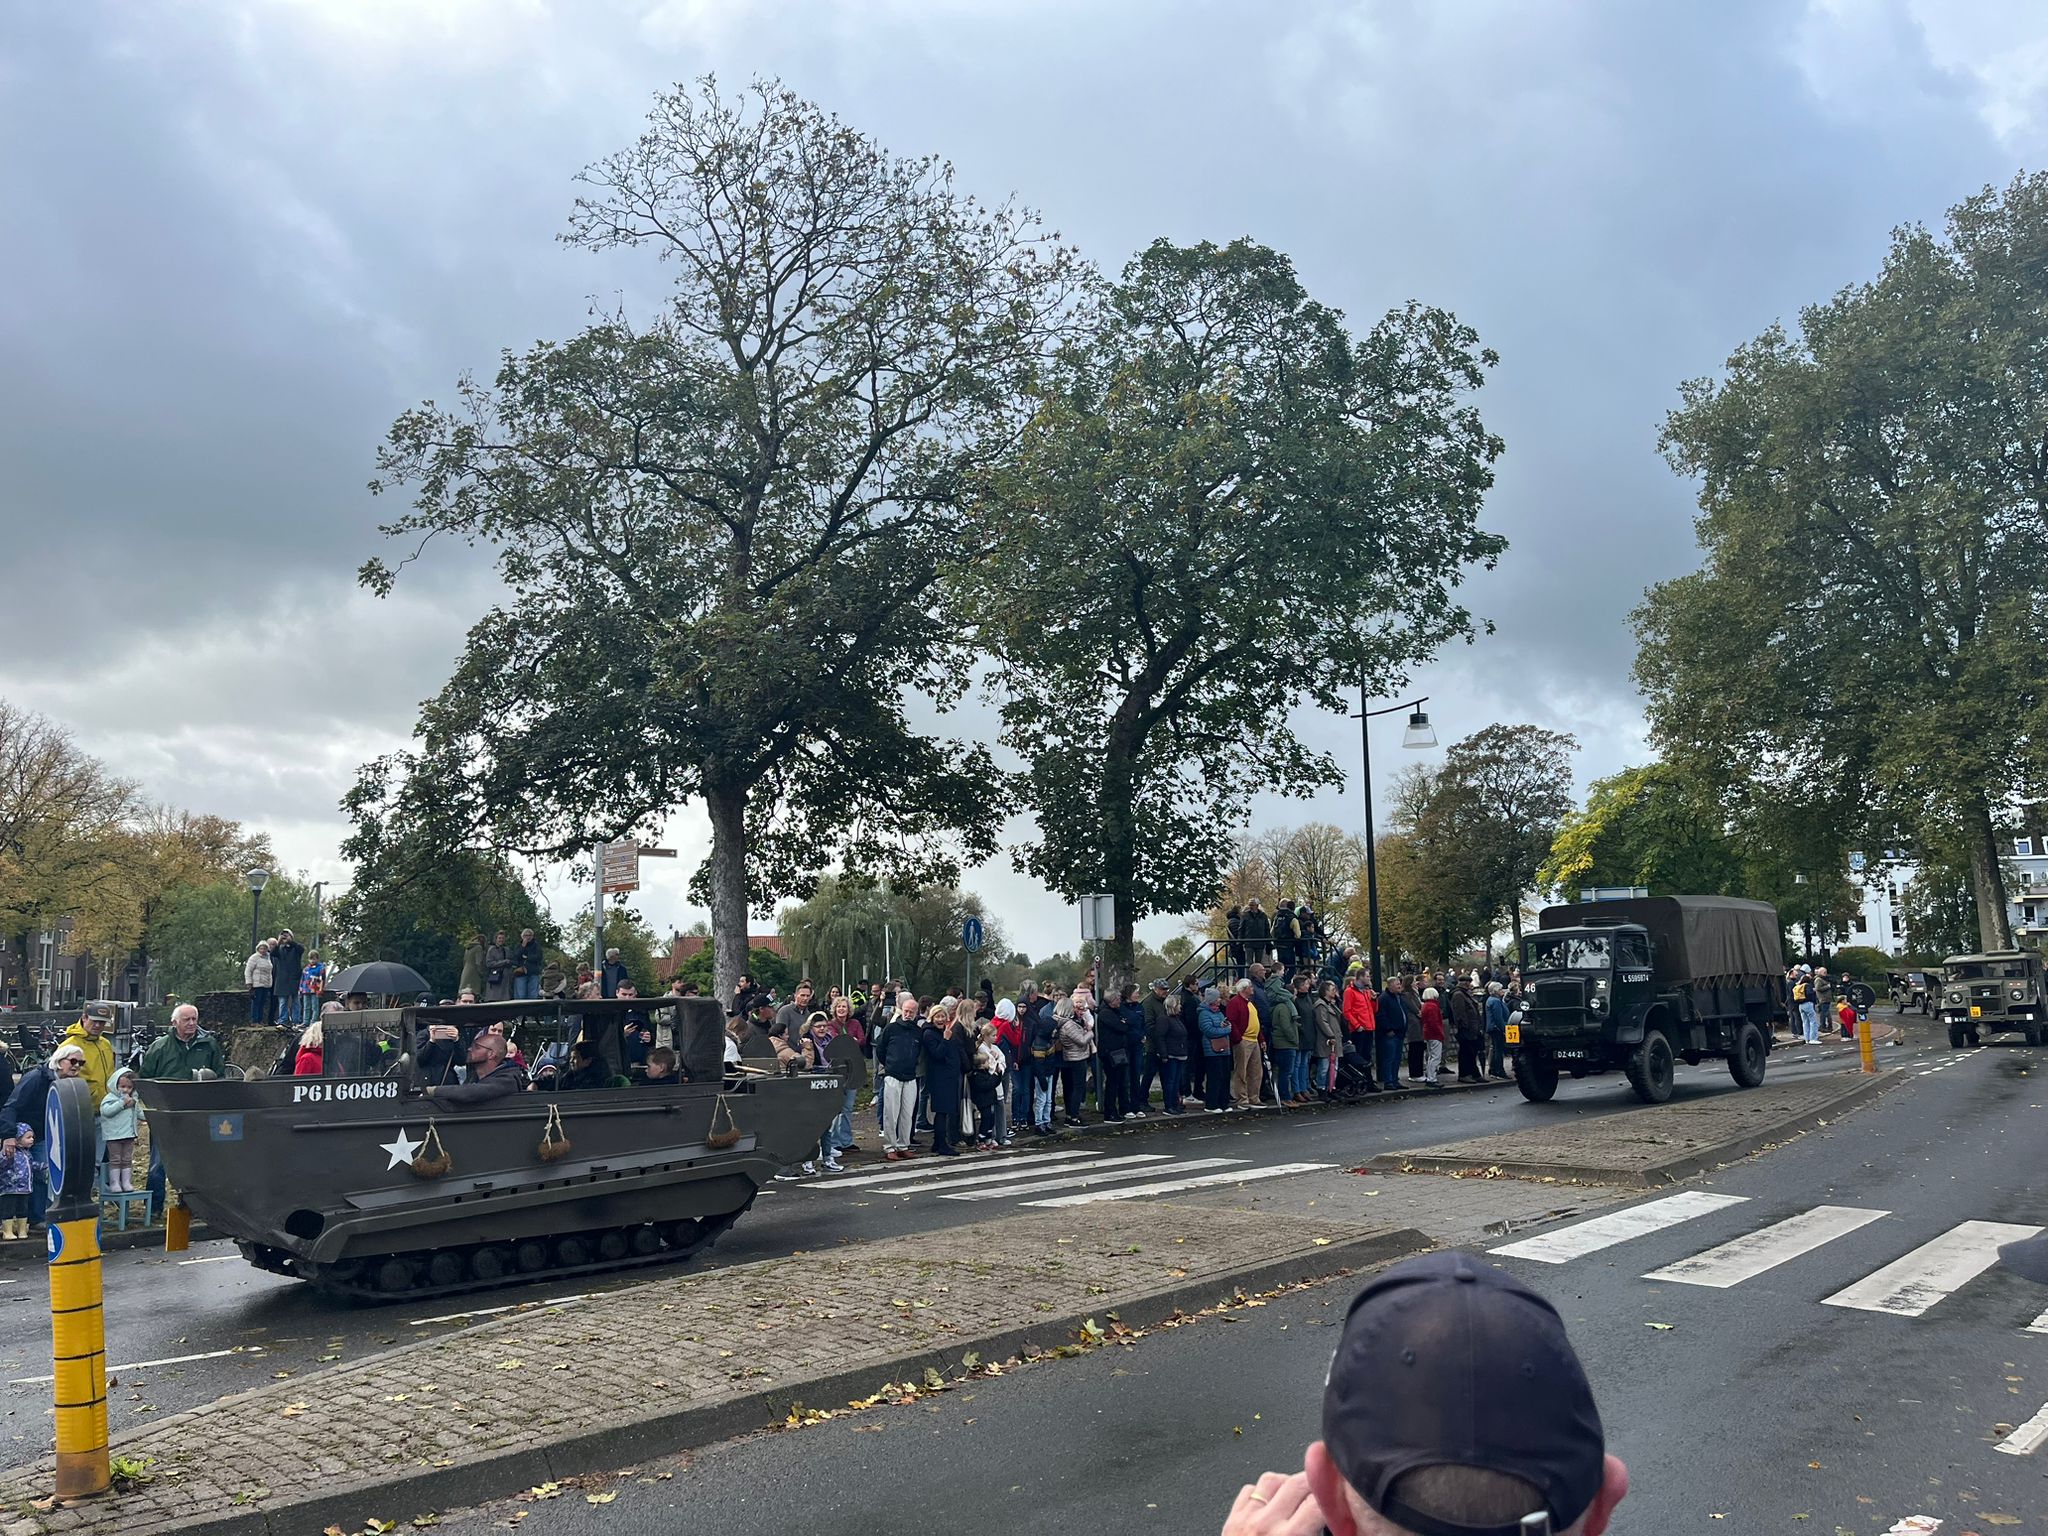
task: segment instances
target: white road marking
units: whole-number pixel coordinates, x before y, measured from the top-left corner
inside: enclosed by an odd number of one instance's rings
[[[1029,1177],[1026,1170],[1015,1166],[994,1171],[983,1165],[967,1177],[930,1178],[906,1184],[888,1186],[870,1192],[882,1195],[908,1195],[933,1191],[948,1191],[964,1187],[1003,1181],[1017,1181]],[[1170,1160],[1171,1154],[1154,1153],[1092,1158],[1064,1164],[1051,1171],[1063,1175],[1087,1170],[1150,1164]],[[928,1174],[950,1173],[954,1170],[938,1168],[924,1171]],[[1149,1168],[1130,1167],[1131,1172],[1151,1172]]]
[[[594,1299],[591,1293],[577,1293],[543,1301],[516,1303],[441,1315],[412,1321],[409,1325],[416,1327],[481,1317],[492,1316],[514,1311],[534,1310],[557,1306],[565,1306]]]
[[[1993,1447],[1997,1451],[2013,1455],[2030,1455],[2044,1443],[2048,1443],[2048,1405],[2044,1405],[2033,1417],[2016,1427],[2008,1437]]]
[[[882,1188],[934,1178],[968,1173],[1001,1166],[1013,1170],[1030,1165],[1058,1163],[1104,1155],[1099,1149],[1035,1154],[1020,1154],[1002,1158],[959,1161],[949,1164],[943,1159],[932,1161],[920,1156],[909,1167],[891,1167],[890,1171],[824,1180],[810,1187],[840,1189],[878,1187]]]
[[[1158,1173],[1179,1173],[1246,1163],[1245,1159],[1212,1157],[1175,1162],[1162,1160],[1165,1166],[1134,1167],[1104,1172],[1024,1181],[983,1189],[941,1194],[939,1198],[968,1201],[998,1199],[1021,1193],[1034,1195],[1065,1188],[1081,1188],[1145,1177]]]
[[[1105,1201],[1122,1200],[1170,1193],[1193,1188],[1242,1182],[1329,1168],[1336,1164],[1303,1162],[1250,1168],[1052,1198],[1021,1202],[1033,1207],[1065,1207]]]
[[[239,1258],[240,1254],[227,1254],[178,1261],[180,1267],[216,1262],[230,1261]]]
[[[1677,1282],[1715,1288],[1730,1288],[1890,1214],[1882,1210],[1821,1205],[1644,1275],[1645,1279]]]
[[[2030,1333],[2048,1335],[2048,1311],[2042,1311],[2024,1331]]]
[[[264,1354],[264,1346],[252,1345],[108,1366],[107,1371],[111,1374],[227,1357],[239,1354],[258,1356]],[[54,1376],[45,1376],[12,1379],[9,1385],[34,1385],[52,1383]]]
[[[1745,1201],[1749,1198],[1690,1190],[1490,1250],[1495,1255],[1559,1264]]]
[[[2041,1227],[1967,1220],[1858,1282],[1824,1299],[1824,1304],[1909,1317],[1918,1317],[1996,1262],[1999,1246],[2040,1234]]]

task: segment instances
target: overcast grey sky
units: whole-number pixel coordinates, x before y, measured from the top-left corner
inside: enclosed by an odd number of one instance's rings
[[[156,797],[269,830],[289,865],[338,879],[339,799],[360,760],[400,743],[493,591],[481,562],[439,551],[383,603],[360,594],[352,573],[380,544],[365,480],[393,415],[511,347],[572,331],[592,296],[656,292],[657,276],[558,246],[576,169],[632,138],[655,90],[712,69],[731,82],[772,72],[902,153],[943,152],[979,195],[1020,194],[1109,270],[1149,240],[1253,237],[1291,253],[1312,293],[1359,321],[1412,297],[1454,308],[1503,356],[1481,406],[1508,443],[1486,523],[1512,540],[1501,570],[1468,590],[1500,632],[1418,676],[1445,743],[1494,720],[1528,720],[1579,734],[1582,782],[1644,755],[1626,617],[1645,585],[1691,565],[1690,494],[1654,456],[1655,430],[1681,379],[1712,370],[1737,342],[1875,268],[1888,230],[2041,163],[2048,122],[2048,9],[2018,0],[1721,0],[1698,5],[1431,0],[617,0],[182,0],[175,5],[69,0],[0,14],[0,191],[9,217],[0,259],[0,696],[50,714]],[[1072,944],[1074,914],[1000,861],[969,878],[1032,954]],[[682,886],[708,838],[687,808],[667,830],[686,857],[653,874],[640,905],[658,925],[692,920]],[[1254,824],[1359,820],[1357,790],[1261,803]],[[1356,724],[1325,718],[1305,730],[1355,767]],[[1399,721],[1383,722],[1380,783],[1398,764]]]

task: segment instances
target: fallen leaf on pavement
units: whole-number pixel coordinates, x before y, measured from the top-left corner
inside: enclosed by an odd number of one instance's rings
[[[584,1495],[587,1503],[595,1505],[604,1505],[614,1501],[618,1496],[614,1490],[602,1493],[588,1494]]]

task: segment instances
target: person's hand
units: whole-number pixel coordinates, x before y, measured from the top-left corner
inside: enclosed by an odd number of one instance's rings
[[[1314,1536],[1324,1528],[1323,1512],[1311,1492],[1305,1472],[1284,1475],[1270,1471],[1262,1474],[1257,1483],[1242,1488],[1223,1526],[1221,1536]]]
[[[459,1032],[455,1026],[443,1024],[430,1025],[430,1039],[437,1041],[452,1041],[458,1037]]]

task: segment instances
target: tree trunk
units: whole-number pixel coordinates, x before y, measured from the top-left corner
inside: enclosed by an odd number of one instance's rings
[[[749,969],[745,812],[747,795],[743,789],[706,782],[705,797],[712,833],[711,868],[711,925],[714,951],[713,989],[721,1004],[729,1006],[738,977]]]
[[[1988,805],[1979,797],[1968,810],[1971,875],[1982,948],[1986,951],[2010,949],[2013,945],[1997,843]]]
[[[1107,1002],[1119,998],[1123,987],[1134,981],[1135,955],[1134,930],[1135,903],[1130,873],[1135,866],[1135,828],[1132,806],[1135,790],[1135,751],[1139,733],[1134,723],[1135,712],[1128,700],[1119,712],[1104,756],[1101,782],[1104,788],[1099,804],[1101,826],[1102,890],[1112,895],[1114,911],[1113,937],[1099,946],[1098,1002]]]

